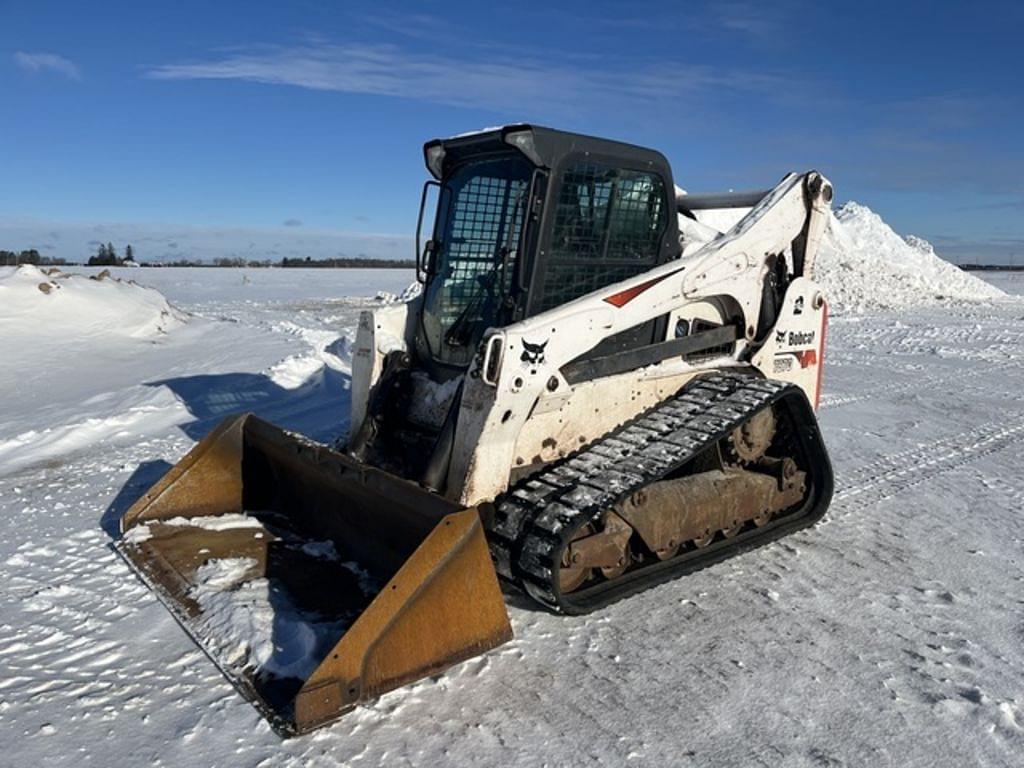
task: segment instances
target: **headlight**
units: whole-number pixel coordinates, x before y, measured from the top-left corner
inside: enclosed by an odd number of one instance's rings
[[[504,141],[510,145],[518,149],[537,166],[542,166],[543,162],[536,149],[534,141],[534,137],[532,129],[526,128],[505,133],[503,137]]]
[[[440,143],[425,146],[425,159],[428,169],[436,179],[441,179],[442,175],[443,163],[445,155],[445,151],[443,147]]]

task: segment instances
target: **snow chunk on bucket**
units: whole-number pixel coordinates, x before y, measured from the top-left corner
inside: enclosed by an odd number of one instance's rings
[[[305,678],[310,675],[329,648],[341,634],[342,624],[338,621],[319,621],[297,609],[280,587],[266,578],[246,580],[258,564],[253,558],[227,558],[211,561],[199,568],[196,575],[198,582],[191,595],[202,608],[201,630],[210,646],[225,665],[251,669],[281,677]]]
[[[202,609],[196,628],[201,642],[226,667],[249,672],[260,678],[273,677],[306,680],[362,611],[322,613],[300,605],[281,579],[259,575],[259,563],[251,557],[230,557],[210,560],[196,570],[196,582],[188,594]],[[322,560],[335,561],[338,568],[350,573],[367,601],[380,590],[380,585],[354,562],[341,562],[331,542],[306,542],[299,547],[305,555]]]
[[[156,521],[153,523],[168,526],[188,526],[213,531],[221,531],[239,528],[247,528],[262,529],[263,525],[259,520],[248,515],[237,513],[228,513],[220,515],[213,515],[192,517],[188,518],[180,516]],[[147,523],[135,526],[124,533],[123,537],[125,541],[134,544],[138,544],[148,540],[152,537],[151,524]]]

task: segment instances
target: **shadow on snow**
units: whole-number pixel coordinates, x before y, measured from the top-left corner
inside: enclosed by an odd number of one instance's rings
[[[179,426],[190,439],[199,441],[222,420],[243,413],[250,412],[281,427],[307,435],[315,440],[330,442],[344,433],[348,425],[350,375],[324,366],[299,386],[292,389],[282,387],[265,374],[243,373],[205,374],[148,382],[147,386],[169,388],[186,406],[194,420]],[[102,529],[113,539],[120,539],[119,520],[132,504],[139,498],[173,466],[163,459],[140,463],[102,515],[100,523]]]
[[[148,382],[148,386],[168,387],[185,405],[195,420],[179,426],[192,440],[199,440],[223,419],[243,413],[250,412],[283,428],[302,433],[316,440],[330,442],[342,434],[348,425],[350,397],[350,375],[324,366],[293,390],[283,387],[265,374],[243,373],[205,374]]]

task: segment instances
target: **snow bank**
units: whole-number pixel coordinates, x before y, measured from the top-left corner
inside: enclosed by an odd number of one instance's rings
[[[946,302],[954,303],[988,301],[1007,298],[1004,292],[939,257],[927,240],[911,235],[903,238],[895,232],[872,210],[855,202],[848,202],[832,216],[817,260],[816,277],[826,290],[833,308],[850,312],[860,312],[878,309],[897,309]]]
[[[938,256],[927,240],[911,235],[902,237],[866,206],[851,201],[831,215],[815,267],[815,278],[825,289],[833,311],[854,313],[887,309],[892,310],[945,303],[983,302],[1008,298],[1004,292]],[[749,209],[696,211],[698,221],[721,232],[727,231],[745,215]]]
[[[185,321],[185,315],[171,306],[165,297],[158,291],[102,273],[91,277],[65,273],[55,269],[42,270],[29,264],[18,267],[0,269],[0,322],[7,336],[22,335],[36,339],[56,336],[73,340],[88,336],[147,338],[164,333]]]

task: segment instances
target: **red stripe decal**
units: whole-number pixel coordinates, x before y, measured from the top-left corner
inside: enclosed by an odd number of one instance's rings
[[[622,291],[605,298],[604,301],[616,307],[620,308],[653,286],[678,272],[677,271],[652,279],[631,288]]]
[[[824,365],[827,327],[828,311],[828,306],[827,302],[823,301],[822,310],[822,318],[820,334],[820,345],[819,349],[817,379],[814,409],[818,410],[821,395],[822,383],[822,377]]]
[[[802,368],[806,368],[812,365],[816,365],[818,360],[817,355],[817,350],[813,349],[805,350],[795,353],[796,357]]]

